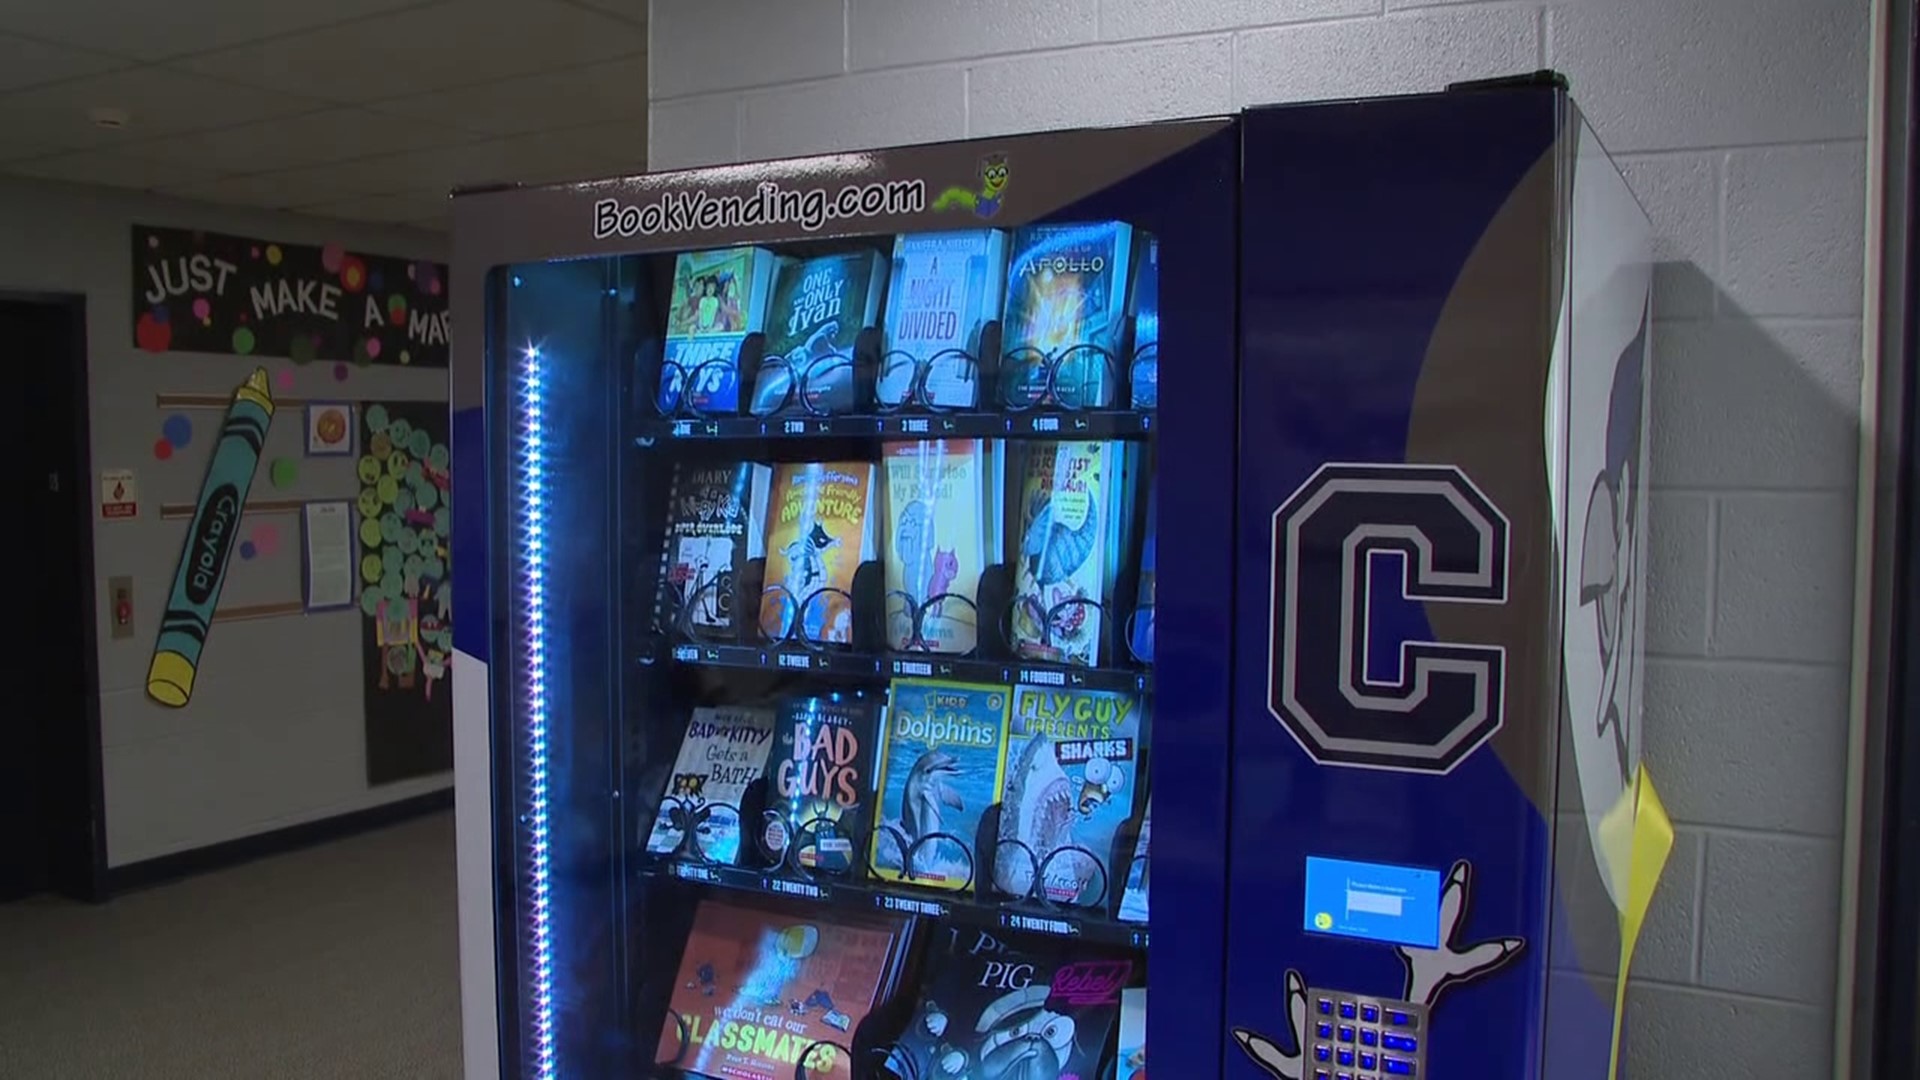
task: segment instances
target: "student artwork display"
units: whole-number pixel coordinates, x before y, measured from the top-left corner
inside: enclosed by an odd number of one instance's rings
[[[349,251],[337,244],[302,245],[209,232],[137,226],[132,227],[133,340],[143,350],[286,357],[298,362],[339,361],[361,364],[443,368],[449,363],[447,273],[444,264]]]
[[[450,529],[448,414],[445,402],[389,402],[360,404],[357,516],[359,606],[361,611],[368,778],[371,785],[441,772],[452,768],[452,727],[450,679],[452,587],[447,543]]]
[[[147,681],[147,695],[161,704],[180,709],[189,703],[241,522],[244,508],[275,407],[265,368],[258,369],[237,388],[221,428],[187,531],[152,656]]]

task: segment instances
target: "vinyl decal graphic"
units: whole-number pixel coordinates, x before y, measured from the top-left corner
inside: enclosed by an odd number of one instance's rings
[[[1508,520],[1460,469],[1447,465],[1323,464],[1273,515],[1269,710],[1321,765],[1447,773],[1499,730],[1504,718],[1505,651],[1502,647],[1426,640],[1400,640],[1395,664],[1373,665],[1375,589],[1397,588],[1399,600],[1416,604],[1505,603],[1508,589]]]
[[[179,709],[188,703],[235,542],[244,507],[275,407],[265,368],[257,369],[236,391],[220,432],[190,524],[154,649],[147,682],[148,696],[162,704]]]

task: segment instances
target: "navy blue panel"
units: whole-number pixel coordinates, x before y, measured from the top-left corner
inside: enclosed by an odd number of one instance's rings
[[[1276,1055],[1300,1052],[1290,1020],[1288,971],[1313,986],[1398,998],[1414,989],[1408,963],[1394,946],[1305,932],[1302,905],[1306,856],[1315,855],[1432,868],[1467,897],[1451,946],[1485,945],[1500,963],[1487,974],[1453,982],[1437,998],[1427,1044],[1433,1076],[1518,1078],[1538,1076],[1550,864],[1546,820],[1490,748],[1482,748],[1445,775],[1316,765],[1269,709],[1270,590],[1273,515],[1325,462],[1402,463],[1429,340],[1460,271],[1495,213],[1553,144],[1557,97],[1545,91],[1441,96],[1249,113],[1243,120],[1241,425],[1232,814],[1227,1022],[1273,1043]],[[1399,559],[1377,558],[1366,604],[1380,626],[1362,657],[1377,681],[1398,681],[1400,641],[1435,641],[1423,603],[1402,601]],[[1236,1046],[1221,1075],[1247,1079],[1271,1075]],[[1551,723],[1553,718],[1530,715],[1507,722]],[[1457,400],[1471,404],[1479,391],[1465,387]]]
[[[488,536],[485,423],[481,407],[456,410],[452,418],[452,532],[450,557],[458,594],[452,611],[454,648],[486,663],[490,656],[488,600]]]
[[[1175,1063],[1175,1076],[1215,1076],[1224,1045],[1221,1018],[1228,732],[1229,654],[1222,646],[1232,632],[1232,510],[1234,503],[1235,294],[1237,133],[1230,129],[1052,215],[1057,220],[1121,219],[1161,237],[1161,353],[1166,359],[1160,393],[1156,691],[1152,738],[1153,828],[1160,840],[1152,853],[1149,1039],[1157,1060]]]

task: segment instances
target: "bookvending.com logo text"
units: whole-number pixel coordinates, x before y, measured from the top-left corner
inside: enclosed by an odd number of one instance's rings
[[[593,213],[593,238],[599,240],[616,236],[624,238],[769,225],[797,225],[805,231],[815,231],[836,220],[890,216],[923,212],[927,207],[926,182],[917,179],[848,185],[833,191],[824,188],[784,189],[774,182],[763,183],[750,195],[714,196],[705,191],[667,192],[646,205],[623,204],[614,198],[596,201]]]

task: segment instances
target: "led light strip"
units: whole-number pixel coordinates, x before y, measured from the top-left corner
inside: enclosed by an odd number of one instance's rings
[[[524,576],[522,597],[527,725],[527,855],[531,904],[530,927],[530,970],[533,1075],[542,1080],[558,1076],[554,1048],[548,833],[548,723],[545,687],[545,539],[546,511],[542,360],[539,347],[528,345],[523,354],[521,409],[521,558]]]

